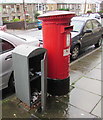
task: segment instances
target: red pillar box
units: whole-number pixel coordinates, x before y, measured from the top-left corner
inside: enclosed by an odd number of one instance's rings
[[[52,94],[53,95],[63,95],[68,93],[69,91],[70,76],[69,72],[70,72],[69,68],[70,62],[70,51],[71,35],[70,33],[73,27],[69,25],[72,17],[76,15],[75,14],[67,11],[52,11],[39,16],[39,19],[43,21],[42,25],[43,35],[43,47],[47,49],[48,53],[48,88],[48,93]]]

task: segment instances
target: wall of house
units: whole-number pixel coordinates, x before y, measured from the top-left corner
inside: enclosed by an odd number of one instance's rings
[[[4,25],[3,24],[2,19],[2,5],[0,3],[0,26]]]
[[[35,21],[35,17],[34,19],[35,13],[39,12],[38,13],[42,14],[48,11],[56,10],[61,9],[65,9],[69,8],[71,12],[72,11],[75,12],[77,15],[85,13],[89,10],[92,10],[92,12],[96,12],[96,4],[89,4],[91,3],[86,4],[86,9],[85,7],[85,3],[60,3],[55,4],[54,2],[54,4],[52,3],[53,4],[47,3],[49,4],[45,3],[25,3],[25,15],[24,12],[23,7],[23,3],[17,3],[19,4],[13,3],[9,4],[5,3],[6,4],[2,4],[2,14],[3,20],[7,20],[10,21],[14,19],[15,18],[24,19],[24,16],[26,16],[26,18],[31,20],[34,21]],[[101,8],[103,8],[102,6]]]
[[[47,11],[57,10],[57,4],[47,4],[46,7],[47,7]]]

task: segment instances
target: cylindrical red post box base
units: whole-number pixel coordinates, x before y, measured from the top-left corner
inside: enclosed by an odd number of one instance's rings
[[[56,96],[58,96],[67,94],[70,90],[70,77],[69,77],[66,79],[59,80],[55,79],[47,79],[48,81],[48,93],[54,96],[58,95]]]

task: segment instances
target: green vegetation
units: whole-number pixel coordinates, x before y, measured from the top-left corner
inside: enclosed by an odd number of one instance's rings
[[[88,10],[87,13],[92,13],[92,10]]]
[[[35,19],[38,19],[38,17],[40,14],[39,13],[35,13],[35,17],[34,15]]]
[[[103,13],[103,9],[102,11],[99,11],[99,13]]]
[[[17,18],[16,18],[12,20],[14,21],[12,22],[19,22],[21,20]]]
[[[69,11],[71,9],[67,8],[68,9],[62,8],[64,9],[58,9],[64,11]]]

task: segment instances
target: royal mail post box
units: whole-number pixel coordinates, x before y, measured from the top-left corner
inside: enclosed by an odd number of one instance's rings
[[[43,47],[47,49],[48,53],[48,88],[48,92],[53,95],[63,95],[68,93],[69,89],[70,73],[69,75],[70,69],[69,71],[70,59],[70,49],[71,39],[71,35],[70,33],[73,27],[69,25],[72,17],[76,15],[75,14],[67,11],[52,11],[54,12],[49,12],[39,16],[38,19],[42,20],[42,24],[43,38]]]
[[[44,105],[44,99],[46,99],[46,79],[47,73],[46,74],[47,68],[46,69],[47,56],[46,58],[47,54],[46,49],[37,47],[24,44],[24,45],[17,46],[13,52],[13,65],[14,73],[15,83],[16,95],[20,100],[26,104],[31,107],[34,103],[32,102],[34,102],[32,98],[34,97],[34,93],[37,92],[36,94],[41,92],[41,98]],[[42,97],[44,97],[45,95],[45,98]]]

